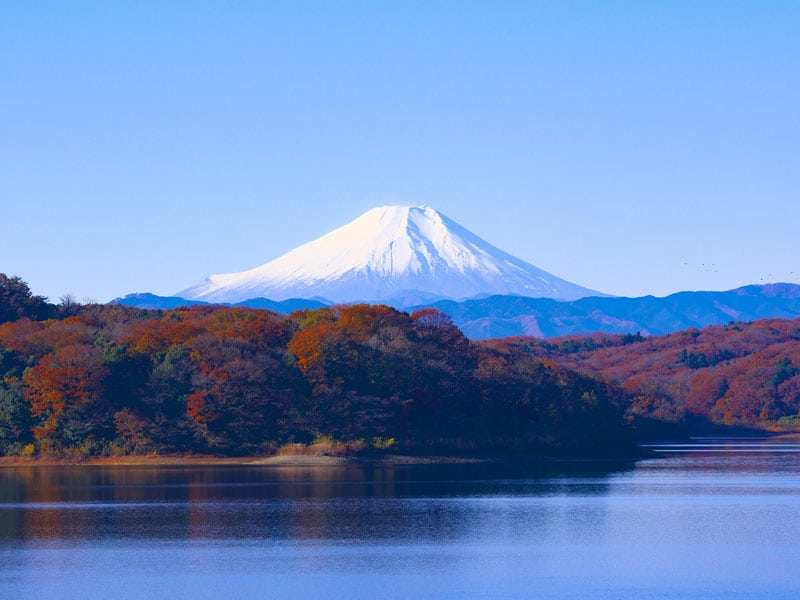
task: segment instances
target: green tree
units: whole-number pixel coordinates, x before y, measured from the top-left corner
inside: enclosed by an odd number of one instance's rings
[[[17,453],[24,444],[32,441],[32,437],[30,432],[31,416],[23,394],[23,383],[18,377],[7,376],[0,380],[0,453],[5,454]]]
[[[26,282],[16,276],[10,277],[0,272],[0,323],[11,321],[26,317],[35,320],[45,319],[53,314],[54,306],[47,303],[46,298],[32,294]]]

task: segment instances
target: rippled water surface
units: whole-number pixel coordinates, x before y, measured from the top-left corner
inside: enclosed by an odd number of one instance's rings
[[[0,468],[0,598],[264,598],[269,597],[372,598],[508,597],[513,598],[799,598],[800,590],[800,444],[750,440],[696,440],[689,444],[653,447],[659,457],[637,462],[564,462],[548,465],[475,465],[295,467],[123,467]]]

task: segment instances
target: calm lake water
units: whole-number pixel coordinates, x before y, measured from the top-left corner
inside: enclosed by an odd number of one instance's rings
[[[656,447],[660,457],[631,463],[564,462],[546,466],[499,466],[476,465],[210,468],[136,467],[0,468],[0,598],[286,598],[427,598],[456,597],[529,598],[792,598],[800,598],[800,444],[701,440],[686,445]]]

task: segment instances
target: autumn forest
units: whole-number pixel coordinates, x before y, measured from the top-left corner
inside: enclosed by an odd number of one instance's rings
[[[297,311],[285,317],[266,310],[209,306],[147,311],[118,305],[51,304],[32,294],[23,280],[0,274],[0,453],[7,455],[85,457],[132,454],[193,453],[236,456],[269,454],[288,444],[309,444],[319,440],[339,441],[362,453],[484,453],[625,451],[638,439],[680,435],[723,428],[789,431],[800,429],[800,320],[766,320],[681,332],[665,336],[605,335],[545,339],[515,338],[477,342],[467,339],[443,312],[427,308],[409,314],[384,306],[352,305]]]

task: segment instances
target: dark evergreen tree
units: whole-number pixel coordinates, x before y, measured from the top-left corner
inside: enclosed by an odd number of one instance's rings
[[[9,277],[5,273],[0,273],[0,323],[17,320],[26,317],[35,320],[50,318],[54,313],[55,307],[47,302],[47,298],[33,295],[26,282],[17,276]]]

